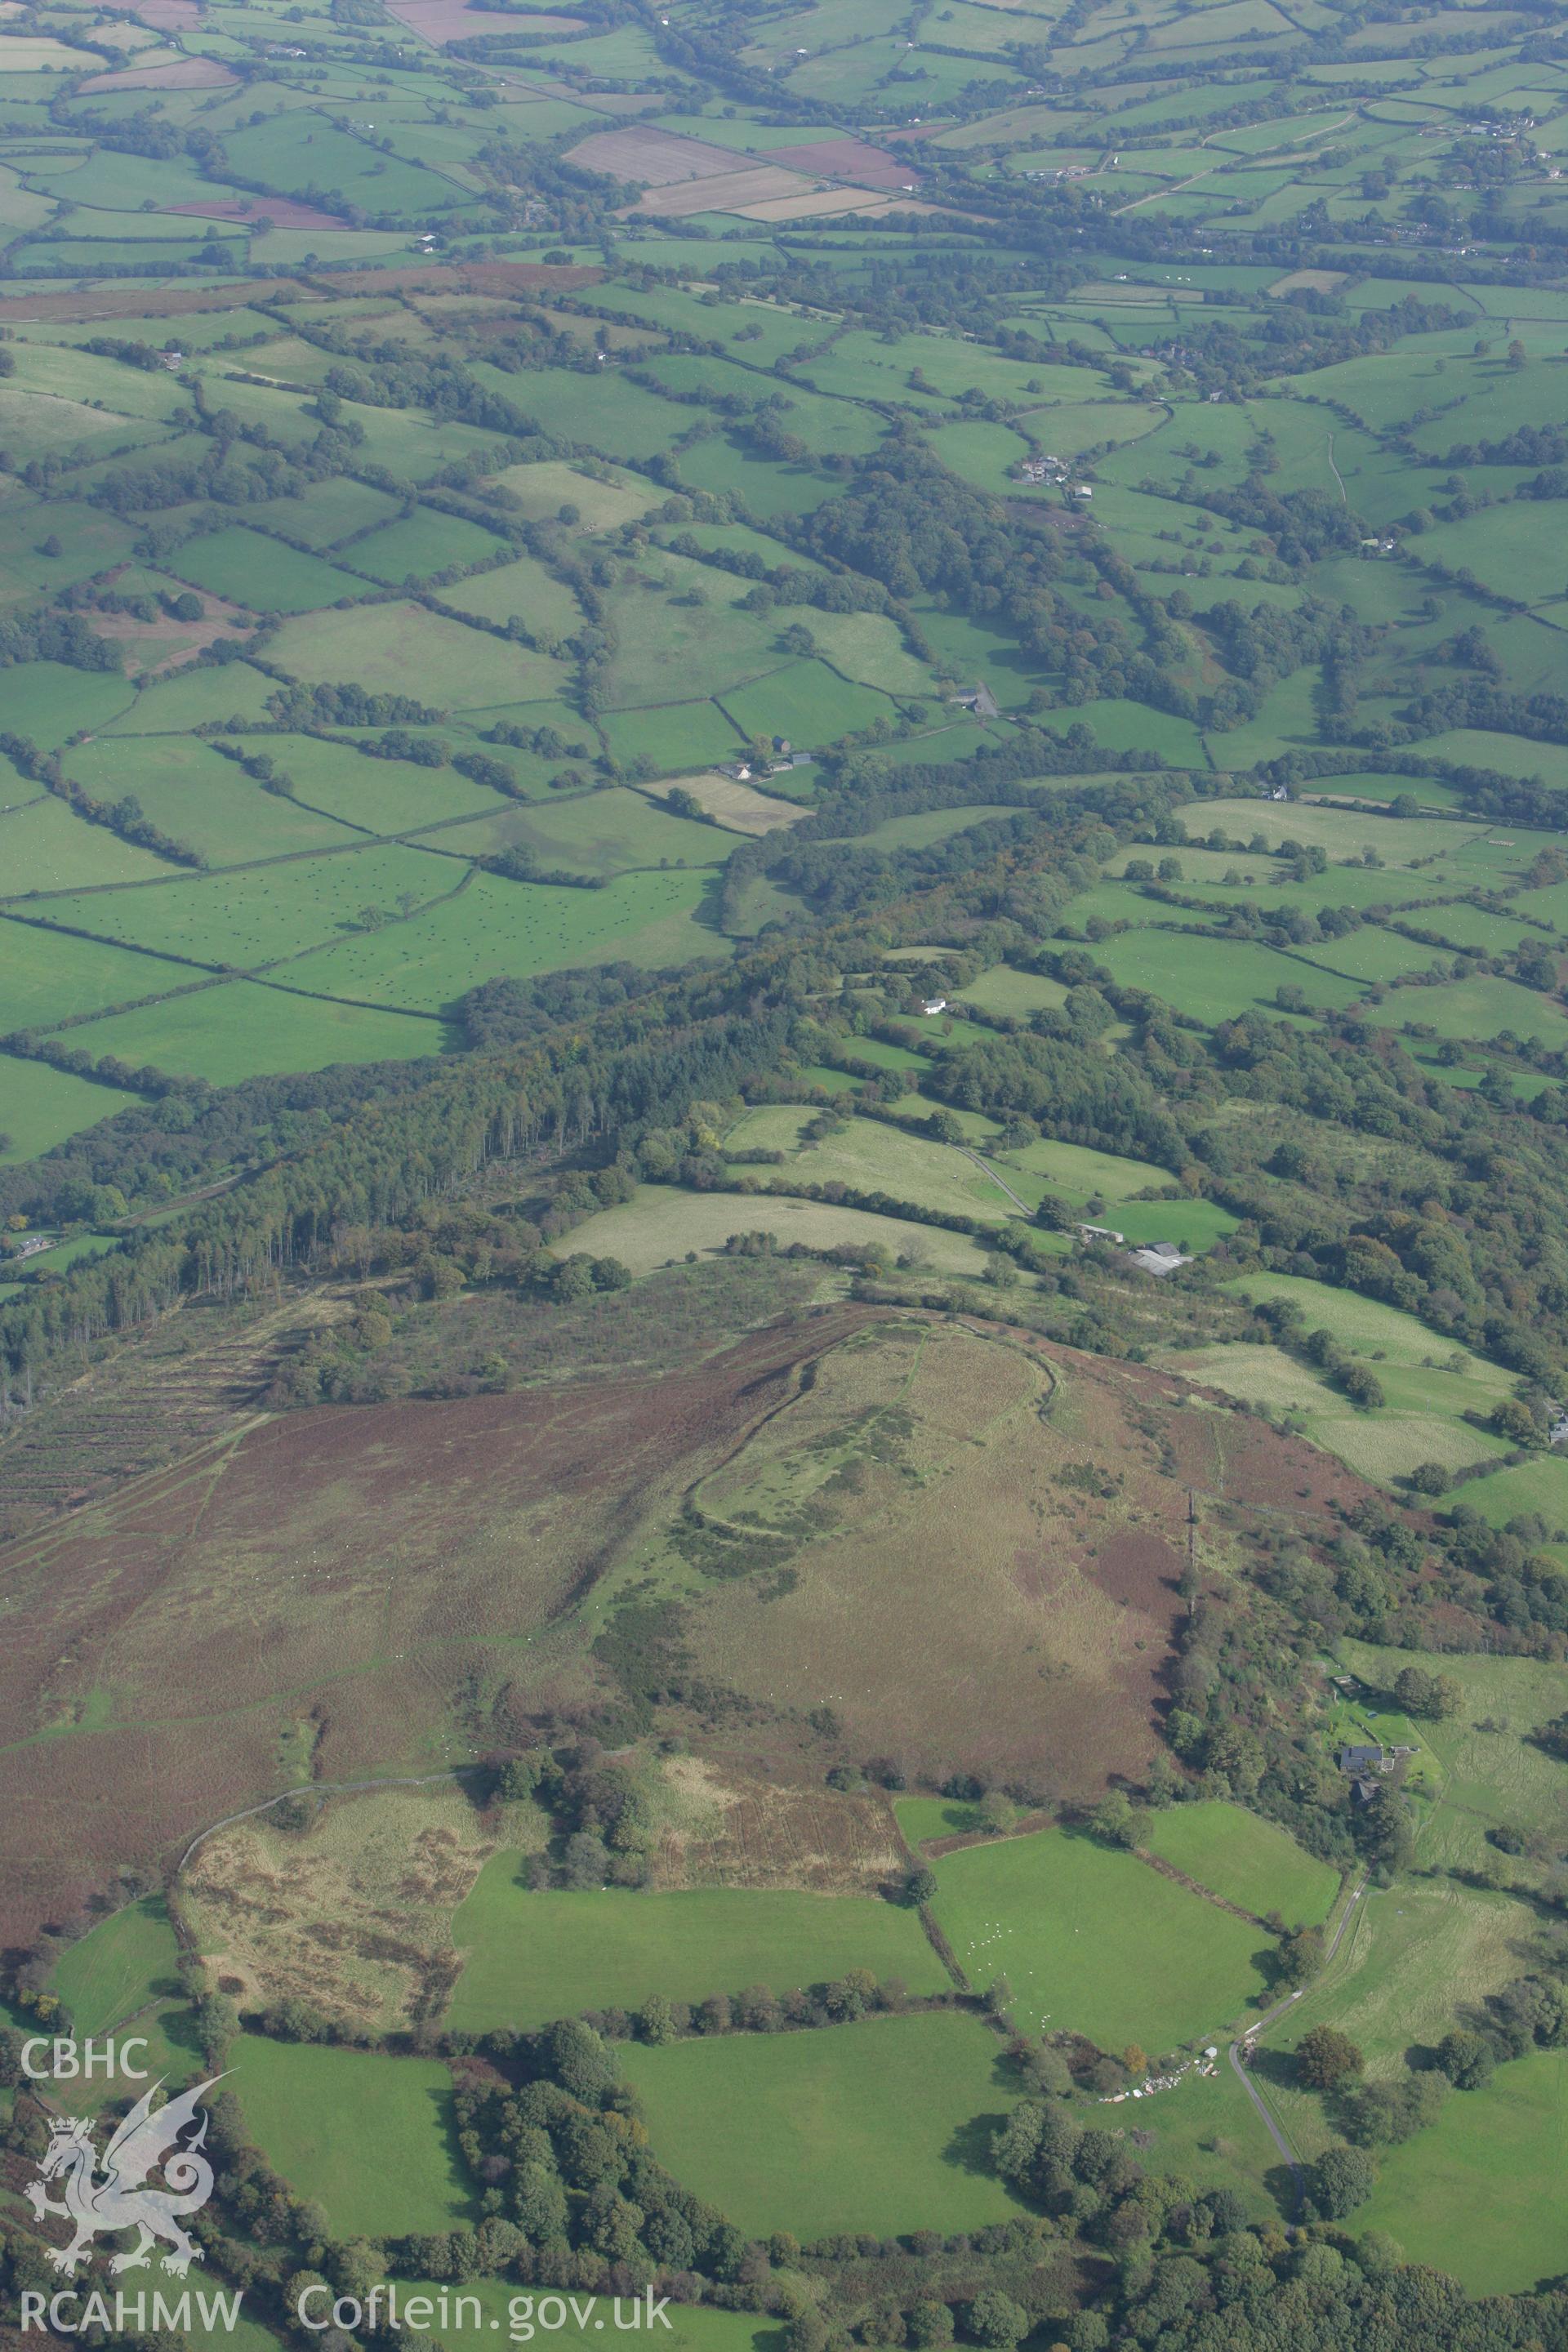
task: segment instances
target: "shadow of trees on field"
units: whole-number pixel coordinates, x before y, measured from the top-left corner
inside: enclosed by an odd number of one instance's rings
[[[1004,2113],[980,2115],[955,2127],[941,2152],[941,2160],[943,2164],[973,2176],[996,2179],[991,2154],[993,2139],[1007,2120]]]

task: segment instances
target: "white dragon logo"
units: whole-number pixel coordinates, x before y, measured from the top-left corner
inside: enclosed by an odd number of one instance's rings
[[[203,2152],[207,2119],[186,2147],[177,2146],[179,2133],[195,2119],[202,2099],[221,2075],[171,2098],[154,2113],[152,2102],[162,2083],[153,2084],[119,2125],[103,2153],[101,2180],[89,2120],[58,2116],[51,2122],[49,2143],[39,2166],[39,2179],[28,2184],[26,2194],[37,2220],[55,2215],[73,2222],[76,2235],[67,2247],[48,2250],[48,2258],[57,2272],[71,2276],[99,2234],[135,2228],[139,2243],[109,2264],[115,2274],[148,2264],[155,2239],[172,2246],[161,2263],[164,2272],[181,2277],[205,2254],[181,2226],[179,2217],[200,2211],[212,2193],[215,2174]],[[48,2200],[43,2184],[64,2175],[64,2201]],[[148,2177],[161,2163],[166,2189],[148,2188]]]

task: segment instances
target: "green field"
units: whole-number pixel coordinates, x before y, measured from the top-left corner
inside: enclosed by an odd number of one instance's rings
[[[992,1013],[1025,1020],[1036,1010],[1058,1008],[1068,993],[1064,986],[1052,979],[999,964],[966,984],[958,992],[961,999]]]
[[[1407,2259],[1455,2276],[1472,2297],[1519,2293],[1562,2273],[1568,2241],[1557,2189],[1568,2140],[1568,2055],[1542,2051],[1503,2067],[1482,2091],[1453,2097],[1435,2125],[1384,2157],[1378,2187],[1355,2217],[1356,2229],[1386,2231],[1403,2246]]]
[[[1258,1930],[1175,1885],[1131,1855],[1100,1846],[1084,1836],[1047,1830],[963,1849],[938,1860],[934,1914],[969,1980],[982,1989],[1000,1975],[1013,1987],[1015,2011],[1033,2028],[1079,2032],[1113,2053],[1135,2041],[1152,2055],[1234,2022],[1263,1985],[1257,1963],[1268,1940]],[[1148,1955],[1157,1948],[1160,1967],[1151,1970]]]
[[[72,2029],[79,2037],[103,2035],[129,2021],[158,1997],[179,1992],[178,1948],[163,1899],[153,1895],[128,1906],[92,1929],[64,1954],[52,1973],[50,1986],[70,2012]]]
[[[894,1806],[900,1830],[911,1847],[926,1842],[978,1831],[982,1827],[978,1806],[942,1798],[900,1797]]]
[[[635,1273],[647,1273],[694,1252],[721,1250],[729,1235],[754,1231],[773,1231],[782,1248],[797,1240],[811,1250],[825,1250],[842,1245],[881,1249],[891,1261],[902,1255],[934,1272],[980,1276],[987,1260],[979,1244],[966,1235],[907,1223],[890,1216],[823,1202],[729,1193],[691,1193],[661,1185],[644,1184],[634,1201],[594,1217],[574,1230],[564,1248],[617,1257]]]
[[[1450,1505],[1459,1501],[1494,1526],[1506,1528],[1511,1520],[1528,1514],[1539,1515],[1548,1525],[1552,1543],[1568,1543],[1568,1465],[1557,1453],[1541,1455],[1465,1484],[1444,1499]]]
[[[543,655],[403,602],[323,614],[286,625],[273,642],[272,657],[289,675],[307,683],[351,679],[375,693],[408,693],[411,681],[422,688],[420,698],[458,710],[546,698],[560,691],[561,666]]]
[[[841,677],[821,662],[809,660],[793,663],[753,685],[721,693],[722,709],[745,738],[784,736],[801,749],[816,749],[891,716],[886,697]]]
[[[1384,1406],[1358,1407],[1310,1365],[1271,1345],[1218,1343],[1205,1348],[1169,1349],[1163,1359],[1184,1378],[1250,1403],[1298,1416],[1308,1436],[1373,1483],[1392,1484],[1425,1464],[1436,1463],[1455,1473],[1508,1452],[1506,1441],[1460,1417],[1478,1399],[1461,1373],[1442,1370],[1402,1371],[1371,1359],[1370,1365],[1388,1401]]]
[[[735,2035],[655,2049],[626,2045],[617,2061],[641,2099],[655,2155],[688,2187],[714,2203],[748,2235],[787,2230],[805,2242],[847,2230],[886,2235],[930,2226],[952,2232],[1005,2219],[1018,2210],[986,2162],[986,2144],[1011,2101],[1000,2074],[1001,2042],[982,2022],[969,2016],[939,2012],[766,2036]]]
[[[41,660],[8,668],[5,677],[5,729],[47,748],[58,747],[78,729],[101,726],[128,709],[133,698],[132,687],[122,677],[97,673],[86,674],[53,661]]]
[[[414,514],[398,520],[353,541],[351,558],[354,569],[394,586],[409,579],[421,580],[440,570],[481,562],[500,553],[500,543],[473,522],[428,509],[416,509]]]
[[[879,1979],[898,1977],[914,1992],[940,1991],[949,1981],[914,1913],[869,1897],[722,1889],[629,1894],[623,1891],[530,1892],[520,1884],[518,1854],[494,1855],[455,1918],[454,1941],[468,1956],[447,2012],[451,2030],[479,2032],[502,2024],[521,2028],[586,2009],[637,2008],[655,1991],[691,2002],[760,1982],[781,1993],[841,1976],[852,1968],[866,1968]]]
[[[1175,1003],[1194,1017],[1211,1024],[1232,1020],[1255,1008],[1274,1006],[1280,986],[1299,987],[1309,1008],[1342,1008],[1354,1002],[1360,992],[1354,984],[1330,972],[1312,969],[1264,945],[1145,929],[1099,940],[1094,955],[1122,986],[1141,989]],[[1419,999],[1425,1013],[1427,1000],[1444,992],[1422,991]]]
[[[70,936],[36,922],[0,917],[0,1022],[5,1030],[44,1026],[48,1022],[149,997],[186,984],[195,974],[157,954],[138,954],[126,948]]]
[[[7,1056],[0,1064],[0,1131],[8,1139],[0,1159],[8,1161],[30,1159],[125,1108],[138,1097],[43,1064]]]
[[[514,810],[489,823],[498,840],[523,845],[534,853],[542,870],[560,869],[610,877],[622,872],[721,866],[733,847],[731,839],[718,828],[671,814],[656,801],[619,786],[573,797],[536,802],[525,812]],[[458,827],[441,839],[439,846],[462,849],[479,828]]]
[[[170,862],[151,851],[125,841],[104,826],[88,824],[58,799],[48,796],[6,811],[0,819],[0,856],[4,860],[4,888],[6,896],[152,878],[176,871]]]
[[[1419,1737],[1440,1774],[1441,1798],[1418,1832],[1419,1858],[1446,1866],[1470,1866],[1484,1855],[1486,1826],[1508,1824],[1554,1842],[1568,1836],[1568,1766],[1535,1745],[1529,1734],[1568,1708],[1568,1668],[1552,1661],[1459,1654],[1445,1666],[1463,1687],[1464,1703],[1455,1717],[1421,1726]],[[1391,1685],[1401,1663],[1397,1653],[1348,1642],[1341,1645],[1345,1661],[1373,1691]]]
[[[1340,1873],[1307,1853],[1288,1833],[1270,1822],[1226,1802],[1202,1801],[1172,1806],[1152,1816],[1143,1840],[1147,1849],[1214,1893],[1261,1916],[1277,1912],[1289,1926],[1321,1921],[1331,1907],[1340,1884]]]
[[[332,1064],[415,1058],[440,1051],[445,1038],[439,1021],[331,1001],[247,982],[220,982],[131,1011],[84,1023],[68,1033],[72,1048],[226,1084],[251,1076],[327,1067]]]
[[[701,872],[645,872],[622,875],[602,888],[582,888],[496,878],[440,861],[447,894],[402,920],[318,948],[288,967],[289,983],[315,994],[413,1011],[439,1013],[464,992],[500,974],[522,975],[617,959],[653,967],[725,956],[729,942],[698,919],[709,885]],[[389,855],[416,858],[421,854],[408,850]]]
[[[291,858],[209,877],[187,877],[153,887],[50,899],[47,911],[52,921],[187,957],[213,968],[250,969],[278,962],[355,929],[368,908],[394,919],[402,902],[426,907],[445,899],[464,880],[465,867],[412,848],[371,846],[341,856]]]
[[[1016,1206],[996,1181],[986,1175],[966,1152],[870,1119],[852,1119],[845,1131],[813,1143],[802,1133],[813,1114],[783,1105],[749,1110],[725,1133],[726,1150],[782,1150],[788,1155],[784,1168],[752,1170],[764,1189],[771,1180],[819,1184],[837,1182],[864,1192],[880,1192],[926,1209],[1003,1223],[1017,1215]]]
[[[469,2219],[470,2204],[451,2118],[449,2075],[438,2062],[305,2044],[292,2044],[245,2034],[234,2045],[230,2068],[248,2133],[297,2197],[321,2204],[336,2236],[393,2236],[458,2227]]]
[[[308,555],[239,525],[196,541],[180,551],[174,560],[179,577],[251,610],[268,613],[301,613],[366,593],[365,583],[314,555]]]
[[[1453,1371],[1472,1391],[1496,1398],[1512,1391],[1509,1374],[1469,1349],[1458,1349],[1410,1314],[1353,1291],[1292,1276],[1261,1273],[1238,1278],[1229,1286],[1254,1302],[1288,1301],[1300,1309],[1300,1329],[1305,1332],[1321,1327],[1329,1328],[1348,1353],[1380,1364],[1413,1368],[1446,1368],[1454,1358]]]

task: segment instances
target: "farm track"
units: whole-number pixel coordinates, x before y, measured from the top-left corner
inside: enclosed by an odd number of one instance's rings
[[[1292,2010],[1304,1992],[1292,1992],[1272,2006],[1253,2027],[1229,2043],[1226,2058],[1280,2157],[1292,2172],[1299,2220],[1303,2201],[1305,2168],[1300,2158],[1252,2077],[1240,2053],[1257,2047],[1262,2036],[1281,2017]],[[1365,1915],[1366,1875],[1350,1892],[1326,1952],[1316,1984],[1320,1985],[1337,1955],[1347,1930]]]

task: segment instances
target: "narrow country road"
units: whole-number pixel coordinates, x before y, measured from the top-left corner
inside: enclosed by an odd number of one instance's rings
[[[345,1783],[304,1782],[282,1791],[267,1800],[222,1819],[200,1832],[184,1850],[176,1867],[176,1875],[184,1871],[200,1846],[221,1831],[267,1812],[294,1795],[323,1796],[389,1788],[423,1787],[456,1779],[472,1767],[458,1767],[428,1775],[378,1778]]]
[[[1338,467],[1333,452],[1334,435],[1331,431],[1327,434],[1327,460],[1339,488],[1342,504],[1348,509],[1348,494],[1345,484]]]
[[[1294,1991],[1272,2006],[1246,2033],[1230,2042],[1227,2053],[1230,2064],[1283,2161],[1290,2168],[1295,2188],[1299,2217],[1303,2194],[1304,2166],[1252,2081],[1240,2052],[1256,2047],[1260,2036],[1302,1996]],[[1324,1970],[1331,1964],[1364,1895],[1367,1881],[1364,1875],[1359,1885],[1352,1890],[1322,1960]]]
[[[1016,1205],[1026,1217],[1032,1217],[1034,1213],[1029,1204],[1021,1199],[990,1165],[979,1154],[959,1146],[963,1156],[1001,1190]]]

